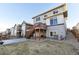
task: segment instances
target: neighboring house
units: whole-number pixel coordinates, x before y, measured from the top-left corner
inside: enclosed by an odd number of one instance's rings
[[[10,29],[8,29],[4,32],[6,32],[6,39],[10,39],[11,32]]]
[[[3,33],[2,31],[2,34],[1,38],[5,40],[6,39],[8,38],[6,38],[7,34],[6,36],[6,31],[4,31]]]
[[[23,20],[22,24],[15,24],[14,27],[11,28],[6,30],[6,31],[1,33],[0,36],[3,40],[4,39],[11,37],[9,38],[17,38],[24,37],[29,38],[33,37],[36,38],[46,38],[59,39],[59,40],[64,39],[66,38],[66,34],[67,30],[66,26],[66,22],[68,15],[67,14],[68,10],[67,9],[67,5],[65,4],[63,4],[59,6],[45,12],[33,17],[32,20],[33,18],[34,25],[27,23],[24,21]],[[78,24],[77,27],[78,28],[79,28]]]
[[[26,30],[30,27],[34,25],[28,23],[27,24],[24,20],[21,25],[21,31],[22,29],[21,34],[22,37],[26,37]]]
[[[77,25],[72,28],[72,33],[76,36],[74,37],[79,38],[79,22]]]
[[[66,26],[67,14],[68,10],[67,12],[67,8],[66,4],[63,4],[59,6],[47,11],[36,16],[32,18],[34,22],[34,24],[39,23],[43,23],[47,25],[47,28],[45,33],[46,35],[46,37],[51,38],[55,38],[60,40],[61,39],[66,37],[66,30],[67,30]],[[41,31],[40,30],[40,32],[41,32]],[[39,34],[40,36],[40,33]]]
[[[14,32],[14,27],[10,28],[11,33],[10,38],[14,38],[15,37]]]
[[[21,37],[21,25],[19,24],[15,24],[14,27],[14,36],[18,38],[19,37]]]
[[[10,29],[8,29],[5,31],[0,33],[0,37],[1,41],[3,39],[10,39],[10,35],[11,35]]]

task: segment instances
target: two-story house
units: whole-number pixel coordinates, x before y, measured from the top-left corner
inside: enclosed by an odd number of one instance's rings
[[[14,38],[15,37],[14,34],[14,27],[12,27],[11,29],[10,27],[11,35],[10,33],[10,38]]]
[[[32,24],[26,23],[24,20],[21,25],[21,35],[22,37],[26,37],[26,32],[29,27],[34,26]]]
[[[4,39],[5,41],[7,34],[6,36],[6,31],[2,32],[1,40],[2,39]]]
[[[47,27],[45,32],[45,36],[48,38],[55,38],[61,40],[59,39],[64,39],[66,36],[66,29],[67,31],[66,26],[67,14],[68,10],[67,12],[67,8],[66,4],[62,4],[62,5],[56,7],[52,9],[38,15],[33,17],[32,19],[33,19],[34,24],[42,23],[47,25]],[[40,33],[39,34],[40,36]]]
[[[6,31],[6,39],[10,39],[11,32],[10,29],[6,29],[5,33]]]
[[[19,24],[15,24],[14,27],[14,35],[16,38],[21,37],[21,25]]]
[[[13,27],[9,29],[8,28],[6,32],[2,32],[0,35],[1,39],[5,39],[6,37],[8,38],[11,37],[9,38],[13,38],[17,37],[15,38],[19,37],[17,38],[24,37],[29,38],[33,37],[38,38],[46,38],[57,39],[61,40],[59,39],[65,39],[66,37],[66,32],[67,30],[66,25],[66,21],[68,16],[67,11],[68,13],[67,6],[66,4],[62,4],[62,5],[56,7],[52,9],[42,13],[38,15],[33,17],[32,20],[33,18],[34,25],[26,23],[27,22],[23,21],[22,24],[15,24],[14,27]],[[11,36],[8,36],[9,35]]]

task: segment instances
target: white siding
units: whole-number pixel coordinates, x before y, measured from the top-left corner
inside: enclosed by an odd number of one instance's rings
[[[43,22],[41,23],[46,23],[48,21],[46,20],[45,22],[44,17],[44,15],[48,15],[46,16],[49,17],[55,15],[54,13],[53,15],[53,11],[58,10],[58,13],[57,14],[61,13],[67,10],[66,6],[65,6],[58,8],[47,13],[39,16],[37,17],[40,17],[40,21],[36,21],[37,16],[35,19],[34,17],[34,23]],[[64,19],[62,18],[64,17],[60,18],[60,16],[57,18],[61,19]],[[62,15],[61,14],[61,16],[62,16]]]
[[[48,27],[46,33],[46,37],[51,37],[50,34],[50,32],[56,32],[56,36],[57,35],[60,37],[62,35],[64,39],[66,35],[66,32],[64,26],[65,25],[59,25],[57,26],[52,26]],[[60,39],[59,37],[58,39]]]
[[[63,14],[56,16],[57,18],[57,23],[60,24],[65,23],[65,18],[64,20]],[[46,24],[49,25],[50,25],[50,18],[46,20]]]
[[[54,17],[55,14],[53,14],[53,11],[58,10],[58,13],[56,13],[57,19],[57,24],[64,24],[62,25],[51,26],[47,27],[46,35],[47,37],[51,37],[50,34],[50,32],[56,32],[56,34],[60,37],[58,38],[59,40],[61,35],[62,35],[64,39],[66,36],[66,22],[64,22],[68,19],[66,18],[64,18],[63,13],[63,12],[67,11],[67,8],[65,4],[65,6],[58,8],[47,13],[39,16],[37,17],[40,17],[41,20],[40,21],[36,22],[36,18],[34,18],[34,23],[38,23],[38,22],[47,23],[45,24],[50,25],[50,19],[51,17],[50,16]],[[44,19],[44,15],[48,15],[47,16],[46,22]],[[59,15],[58,16],[58,14],[59,14]]]
[[[13,26],[10,30],[11,32],[11,36],[14,36],[14,30]]]
[[[24,38],[26,29],[26,24],[22,24],[22,28],[21,26],[22,32],[21,34]]]
[[[17,29],[18,25],[19,24],[15,25],[14,30],[14,36],[17,36]]]
[[[50,25],[50,19],[47,19],[46,22],[47,25]]]
[[[64,19],[63,14],[57,16],[57,20],[58,24],[66,23],[64,21]]]
[[[63,16],[63,14],[57,16],[57,20],[58,24],[64,24],[62,25],[51,26],[49,28],[48,26],[46,36],[48,37],[52,37],[50,35],[50,32],[56,32],[56,34],[60,37],[62,35],[64,39],[66,36],[66,25],[65,20],[66,20]],[[58,39],[60,39],[59,37]],[[49,19],[49,21],[50,21],[50,20]]]
[[[38,22],[46,23],[46,21],[44,19],[44,15],[42,15],[41,17],[40,15],[40,20],[38,21],[37,22],[35,17],[34,22],[35,23],[40,23]]]

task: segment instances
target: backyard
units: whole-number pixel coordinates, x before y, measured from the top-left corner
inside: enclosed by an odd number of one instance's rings
[[[79,54],[79,44],[76,39],[71,32],[68,31],[67,34],[66,40],[60,40],[46,39],[43,40],[43,39],[38,40],[40,39],[34,40],[36,39],[27,39],[23,38],[15,39],[3,40],[5,43],[2,45],[0,45],[0,54],[3,55],[75,55]]]
[[[78,54],[77,51],[77,49],[73,46],[69,44],[64,43],[61,41],[56,42],[58,41],[43,40],[38,41],[40,40],[27,40],[27,41],[19,43],[7,45],[1,45],[0,48],[0,54],[3,55],[71,55]]]

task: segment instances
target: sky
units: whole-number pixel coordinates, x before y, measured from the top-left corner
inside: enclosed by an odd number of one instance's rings
[[[0,32],[4,31],[8,28],[11,28],[12,27],[16,24],[20,24],[24,21],[28,22],[29,23],[33,23],[32,17],[37,15],[48,10],[60,5],[62,4],[58,3],[3,3],[5,4],[1,3],[0,4]],[[76,25],[79,21],[78,22],[79,18],[78,20],[79,16],[78,14],[79,14],[78,10],[79,12],[79,4],[75,3],[70,4],[72,3],[68,4],[67,3],[68,9],[68,20],[66,21],[68,29],[69,28],[71,28]]]

